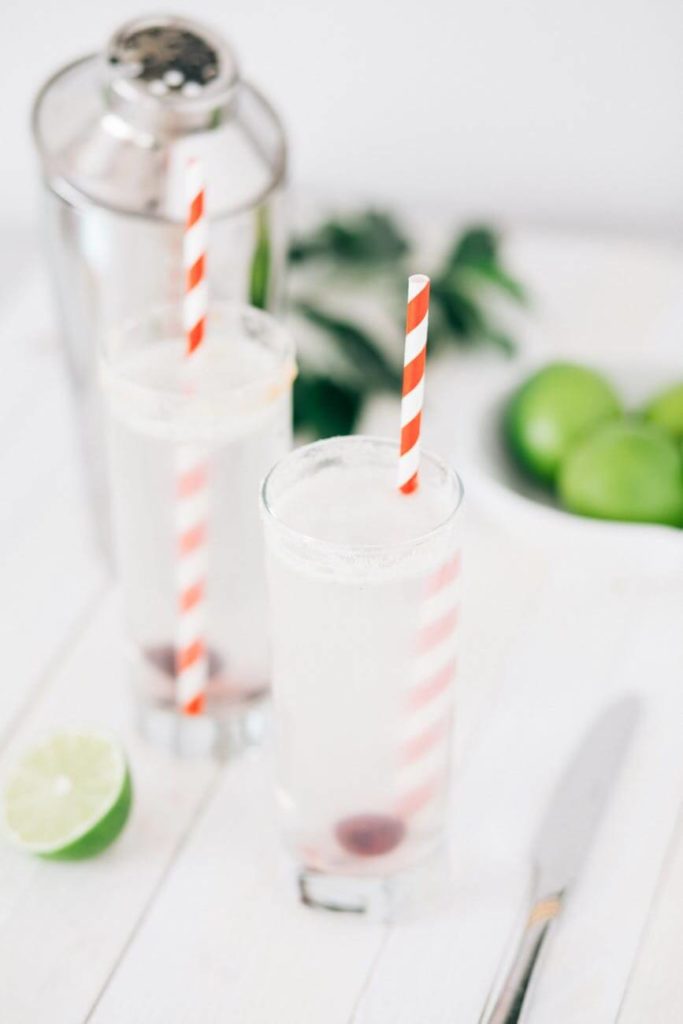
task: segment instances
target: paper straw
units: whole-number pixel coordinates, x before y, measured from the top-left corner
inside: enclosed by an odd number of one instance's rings
[[[416,274],[409,277],[401,412],[401,425],[398,486],[402,492],[408,494],[417,489],[418,481],[421,423],[423,404],[430,287],[430,280],[426,275]]]
[[[185,715],[197,715],[203,713],[208,677],[208,658],[205,639],[206,621],[205,583],[206,579],[207,469],[204,453],[190,445],[180,445],[177,455],[176,530],[177,546],[177,626],[175,667],[177,705]],[[205,276],[207,231],[204,207],[205,191],[201,166],[195,159],[188,163],[186,182],[187,215],[183,244],[183,259],[185,278],[183,313],[188,368],[204,339],[208,296]]]
[[[419,607],[414,665],[406,690],[403,731],[399,745],[399,790],[396,813],[405,823],[421,812],[444,790],[450,745],[453,679],[455,674],[455,648],[459,593],[459,555],[455,555],[435,570],[425,581]],[[418,488],[421,428],[424,393],[430,283],[426,275],[413,275],[409,278],[401,414],[401,427],[398,486],[402,493],[409,494]]]
[[[456,671],[456,647],[460,584],[460,556],[457,552],[430,574],[425,583],[420,602],[414,666],[405,693],[404,729],[399,748],[399,796],[397,812],[402,819],[408,820],[417,814],[445,789],[450,741],[453,692],[453,682]]]
[[[202,170],[198,160],[190,160],[187,167],[186,184],[187,213],[183,243],[183,261],[185,277],[185,286],[183,306],[183,316],[186,335],[188,357],[192,355],[203,341],[205,331],[208,300],[206,277],[207,225],[205,214],[205,189]]]

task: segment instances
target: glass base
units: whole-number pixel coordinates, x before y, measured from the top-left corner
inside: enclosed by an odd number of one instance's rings
[[[137,722],[139,730],[147,741],[179,757],[199,757],[212,756],[219,759],[228,759],[261,742],[265,728],[267,712],[267,698],[263,698],[242,707],[233,706],[229,709],[211,709],[205,714],[194,716],[181,715],[174,707],[152,703],[139,703],[137,709]]]
[[[448,851],[444,845],[424,860],[407,870],[386,875],[345,875],[327,873],[308,867],[295,868],[295,880],[299,901],[306,906],[321,910],[362,915],[373,921],[385,923],[396,923],[416,919],[443,907],[449,901],[451,875]]]

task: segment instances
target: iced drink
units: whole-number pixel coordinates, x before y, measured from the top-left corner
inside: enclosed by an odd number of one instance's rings
[[[241,744],[258,725],[256,710],[269,685],[263,545],[258,512],[259,483],[270,466],[290,448],[293,354],[288,335],[269,316],[251,308],[225,305],[210,310],[206,339],[188,366],[182,329],[174,314],[167,311],[111,336],[101,367],[108,412],[110,463],[117,558],[129,639],[129,652],[145,730],[162,742],[181,746],[184,750],[225,749]],[[177,482],[179,453],[192,451],[205,470],[205,594],[202,627],[208,665],[205,712],[194,721],[179,721],[175,675],[178,622]]]
[[[364,909],[365,889],[343,884],[345,879],[385,880],[412,868],[434,852],[443,839],[447,794],[460,580],[458,509],[462,490],[457,476],[439,460],[423,454],[418,491],[405,496],[396,489],[397,448],[393,443],[370,438],[331,439],[291,453],[268,475],[263,492],[271,614],[278,806],[287,843],[298,867],[303,898],[337,908]]]

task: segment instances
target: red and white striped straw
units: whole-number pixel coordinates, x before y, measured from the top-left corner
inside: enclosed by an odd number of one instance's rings
[[[407,821],[424,809],[444,790],[451,726],[452,681],[455,673],[455,647],[458,601],[459,555],[455,554],[430,574],[425,583],[419,606],[414,667],[408,680],[402,738],[399,745],[399,793],[396,810],[399,817]],[[409,277],[401,416],[401,429],[398,486],[402,493],[409,494],[418,488],[421,428],[424,393],[430,286],[429,277],[420,274]]]
[[[445,788],[450,742],[454,677],[456,672],[456,653],[458,614],[460,594],[460,553],[455,551],[426,579],[420,602],[414,666],[405,690],[405,717],[399,751],[399,797],[397,810],[398,816],[407,821],[428,806]]]
[[[187,212],[183,244],[183,263],[185,275],[185,285],[183,309],[183,315],[187,344],[187,355],[191,356],[203,341],[205,331],[208,296],[206,278],[207,223],[205,213],[205,188],[202,169],[198,161],[194,159],[188,162],[186,178],[186,198]]]
[[[178,706],[186,716],[203,713],[208,677],[208,659],[205,636],[206,605],[205,586],[207,567],[206,559],[208,495],[206,463],[204,453],[190,445],[180,445],[177,457],[176,528],[177,546],[177,583],[176,698]],[[185,279],[183,314],[188,365],[202,343],[205,334],[208,293],[206,283],[206,256],[207,228],[204,208],[205,190],[201,166],[195,159],[188,163],[186,179],[187,216],[183,244],[183,260]]]
[[[401,413],[401,425],[398,486],[402,492],[408,494],[418,487],[421,422],[424,397],[424,386],[430,288],[430,280],[426,275],[416,274],[409,277]]]

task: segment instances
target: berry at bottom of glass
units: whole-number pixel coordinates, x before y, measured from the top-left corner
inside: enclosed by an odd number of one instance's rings
[[[418,490],[406,496],[396,487],[397,446],[380,438],[333,438],[290,453],[269,473],[262,491],[271,615],[277,802],[286,842],[297,866],[303,901],[339,909],[373,910],[373,888],[409,874],[443,846],[446,825],[460,583],[460,507],[463,490],[456,474],[438,459],[423,453]]]
[[[150,738],[183,753],[229,753],[257,737],[262,717],[261,702],[269,687],[263,543],[258,512],[259,483],[269,466],[289,449],[291,442],[291,386],[294,356],[287,334],[267,314],[245,307],[217,303],[210,311],[203,345],[188,359],[177,312],[165,309],[112,335],[100,363],[108,414],[108,435],[117,565],[121,584],[131,667],[142,728]],[[190,633],[200,641],[206,666],[202,713],[192,717],[180,714],[177,677],[178,654]],[[181,558],[185,535],[196,542]],[[184,494],[181,478],[192,484]]]

